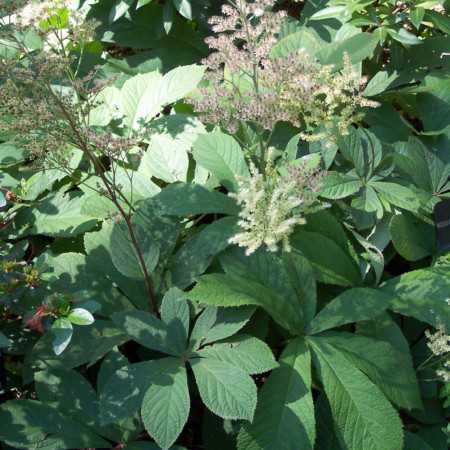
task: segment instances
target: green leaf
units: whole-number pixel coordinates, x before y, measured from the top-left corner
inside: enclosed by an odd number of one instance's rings
[[[377,448],[403,448],[403,441],[402,424],[396,411],[369,379],[351,364],[347,360],[343,354],[334,348],[321,338],[315,337],[308,340],[319,375],[324,385],[325,391],[330,402],[337,433],[342,448],[363,450]]]
[[[422,41],[418,39],[415,35],[409,32],[403,27],[394,27],[396,28],[387,27],[386,29],[388,34],[394,39],[399,42],[408,45],[417,45],[422,44]]]
[[[181,98],[196,87],[203,75],[205,68],[194,65],[175,68],[163,76],[156,72],[148,73],[143,75],[139,74],[127,80],[122,87],[121,91],[123,111],[126,116],[124,120],[124,124],[129,130],[129,135],[138,130],[160,112],[165,105],[172,103]]]
[[[172,28],[174,16],[174,9],[172,1],[168,1],[164,3],[163,13],[162,18],[163,16],[163,24],[166,34],[169,34]]]
[[[379,197],[370,184],[366,184],[361,190],[353,199],[351,203],[351,211],[358,230],[369,228],[373,226],[376,219],[380,220],[383,216],[384,209]]]
[[[435,267],[412,271],[400,276],[394,278],[384,283],[380,286],[380,290],[395,297],[391,302],[390,309],[398,313],[414,317],[435,327],[437,318],[439,316],[449,330],[450,328],[450,317],[448,313],[448,306],[445,299],[448,298],[448,269]]]
[[[198,239],[198,235],[197,235],[186,242],[177,252],[173,260],[166,278],[173,285],[180,289],[184,289],[193,283],[196,277],[205,271],[213,259],[213,255],[198,254],[194,252]]]
[[[54,407],[58,412],[66,414],[71,418],[89,426],[98,426],[99,414],[99,407],[97,394],[93,388],[81,374],[73,370],[57,369],[57,368],[35,373],[35,387],[39,400],[48,403],[53,403]]]
[[[86,267],[86,262],[88,262],[88,269],[94,266],[100,271],[96,273],[89,270],[90,275],[95,277],[96,282],[100,281],[102,274],[108,275],[108,279],[104,278],[102,285],[96,286],[103,295],[101,312],[106,315],[130,308],[130,303],[123,297],[120,299],[115,296],[107,295],[113,291],[110,280],[114,280],[114,282],[127,297],[133,299],[134,304],[141,309],[145,309],[148,303],[147,298],[148,294],[143,283],[137,283],[133,280],[125,276],[116,269],[111,256],[114,244],[111,240],[111,236],[115,221],[104,221],[100,231],[91,233],[86,233],[84,237],[84,243],[87,254],[86,261],[79,266]],[[104,297],[111,299],[109,305],[104,301]],[[84,274],[83,275],[83,280],[89,281]],[[109,287],[109,293],[105,286],[106,283]]]
[[[85,200],[84,193],[77,191],[73,191],[66,194],[60,192],[55,195],[50,195],[39,201],[36,207],[23,209],[19,211],[15,219],[15,224],[21,231],[22,235],[37,234],[41,234],[54,237],[73,237],[92,228],[97,222],[97,218],[86,215],[82,212],[82,205]]]
[[[199,135],[193,146],[193,155],[196,162],[217,177],[221,184],[231,191],[237,191],[238,187],[235,175],[239,175],[246,178],[250,177],[247,165],[245,161],[241,147],[233,137],[219,132],[204,134]]]
[[[124,367],[118,370],[110,377],[100,395],[100,405],[101,421],[102,425],[108,424],[118,420],[127,418],[140,409],[144,396],[152,383],[157,383],[168,378],[164,375],[173,368],[174,362],[174,358],[170,357],[149,361],[145,361]]]
[[[308,20],[321,20],[330,18],[334,19],[339,17],[343,19],[348,15],[348,6],[335,6],[331,7],[327,7],[318,11],[311,16]]]
[[[320,196],[331,199],[337,199],[344,198],[355,193],[359,191],[362,186],[361,181],[341,174],[337,172],[332,172],[323,179],[319,192]]]
[[[300,333],[302,328],[301,319],[301,309],[299,314],[299,305],[295,306],[296,299],[288,299],[280,298],[278,293],[263,285],[249,280],[245,278],[220,274],[211,274],[198,277],[196,286],[189,292],[188,298],[216,306],[230,306],[255,305],[263,307],[280,325],[294,333]]]
[[[310,58],[313,58],[320,49],[320,45],[315,36],[308,29],[301,29],[301,30],[283,37],[273,46],[269,56],[274,59],[287,57],[289,54],[298,52],[300,49],[304,49]]]
[[[328,332],[320,337],[329,344],[337,348],[355,366],[367,374],[388,399],[401,408],[410,409],[422,409],[421,395],[416,374],[413,365],[409,350],[405,353],[387,342],[359,335],[340,332]],[[395,380],[392,379],[395,373]]]
[[[70,311],[70,312],[67,317],[69,320],[71,322],[78,325],[89,325],[93,323],[94,322],[94,318],[90,312],[85,309],[81,308],[75,308]]]
[[[406,259],[412,261],[416,261],[434,253],[437,248],[435,231],[433,226],[408,213],[401,213],[403,214],[394,215],[391,220],[389,226],[389,233],[393,243],[398,253]]]
[[[291,247],[300,251],[304,257],[308,259],[312,266],[317,281],[344,286],[353,286],[361,284],[361,277],[355,264],[349,256],[336,244],[332,240],[321,234],[316,232],[301,231],[290,238]],[[340,264],[335,264],[337,260]]]
[[[174,143],[157,135],[153,137],[149,146],[143,157],[143,163],[150,174],[166,182],[171,183],[178,181],[186,181],[189,162],[188,156],[185,149],[179,147]]]
[[[304,320],[306,324],[314,317],[316,310],[317,297],[316,288],[316,283],[312,267],[307,258],[304,257],[300,252],[293,248],[290,252],[284,252],[282,258],[283,266],[290,280],[296,291],[298,300],[301,305],[304,312]]]
[[[206,226],[199,234],[194,251],[194,254],[199,255],[215,255],[229,246],[228,239],[239,232],[240,228],[237,224],[237,217],[223,217]]]
[[[66,317],[61,317],[56,319],[52,325],[51,329],[51,333],[53,336],[52,345],[55,355],[59,356],[67,347],[71,340],[73,332],[73,328],[71,323]]]
[[[317,436],[314,448],[316,450],[341,450],[342,448],[340,445],[336,434],[329,402],[324,391],[322,391],[315,402],[315,414],[317,426]]]
[[[166,345],[172,348],[175,353],[180,355],[186,350],[189,328],[189,308],[187,302],[183,297],[183,293],[175,287],[172,287],[164,296],[161,308],[161,315],[162,323],[166,333]]]
[[[111,317],[118,327],[129,335],[133,339],[142,345],[151,349],[165,353],[174,354],[172,349],[167,345],[167,333],[159,319],[147,312],[143,311],[128,311],[115,314]]]
[[[158,194],[152,198],[152,202],[160,208],[162,213],[167,214],[181,216],[215,213],[229,214],[231,215],[239,213],[239,208],[233,199],[217,191],[208,189],[198,184],[184,183],[176,183],[165,188]]]
[[[0,425],[0,440],[4,443],[13,447],[26,449],[35,448],[45,448],[49,449],[64,448],[87,448],[91,446],[98,448],[109,448],[111,444],[101,438],[86,426],[70,419],[55,409],[54,405],[48,405],[41,402],[20,399],[9,401],[0,405],[0,414],[2,418]]]
[[[125,14],[128,10],[134,1],[135,0],[116,0],[116,1],[111,9],[109,17],[109,23],[112,24],[113,22],[117,20]]]
[[[395,206],[413,211],[418,209],[419,203],[417,196],[408,188],[396,183],[383,181],[370,181],[370,184],[377,192],[380,195]]]
[[[312,449],[314,447],[315,433],[314,407],[311,390],[311,360],[310,353],[303,339],[297,338],[287,345],[280,358],[278,368],[274,369],[258,395],[258,403],[253,423],[245,423],[238,437],[238,450],[290,448]]]
[[[13,144],[9,142],[5,142],[0,144],[0,167],[2,168],[10,166],[18,163],[23,161],[29,157],[30,152],[22,147]]]
[[[136,9],[140,9],[139,8],[148,4],[153,0],[138,0],[137,4],[136,5]]]
[[[450,20],[448,16],[444,15],[437,11],[427,9],[425,13],[425,17],[437,28],[439,29],[446,34],[450,34]]]
[[[244,249],[234,246],[220,255],[220,262],[227,275],[245,278],[249,281],[253,281],[269,288],[278,294],[280,301],[285,301],[291,304],[293,308],[297,310],[298,314],[302,316],[302,311],[296,297],[296,293],[293,287],[290,283],[281,261],[274,253],[267,252],[266,249],[261,247],[249,256],[245,255]]]
[[[378,44],[378,39],[370,33],[360,33],[338,42],[333,42],[324,46],[317,52],[316,56],[321,64],[326,65],[334,65],[333,71],[341,70],[344,66],[343,57],[344,52],[347,52],[349,56],[351,64],[356,64],[360,62],[370,55]]]
[[[212,306],[208,306],[203,311],[198,318],[190,337],[189,347],[196,351],[202,345],[226,338],[232,335],[244,327],[254,313],[256,308],[252,306],[243,306],[231,308],[224,308]]]
[[[172,0],[175,7],[180,14],[184,17],[189,20],[192,20],[192,8],[190,0]]]
[[[204,348],[194,353],[201,357],[219,360],[235,366],[242,370],[250,375],[266,372],[273,369],[278,366],[271,350],[264,342],[254,337],[246,335],[237,335],[232,338],[227,339]]]
[[[416,434],[412,434],[414,433],[404,430],[404,443],[405,447],[403,447],[409,450],[433,450],[433,448],[426,443],[423,439]]]
[[[4,334],[0,332],[0,348],[4,348],[12,346],[13,343],[12,343],[10,339],[7,338]]]
[[[425,13],[425,8],[419,6],[417,7],[412,7],[409,12],[409,18],[411,22],[417,30],[419,29]]]
[[[207,407],[214,413],[223,418],[236,420],[243,419],[251,421],[256,407],[257,394],[256,386],[250,376],[236,367],[221,361],[207,358],[190,359],[190,363],[193,370],[201,398]]]
[[[106,383],[111,376],[118,370],[125,366],[129,365],[128,359],[120,352],[118,348],[113,348],[106,356],[101,363],[97,378],[97,390],[100,394],[102,392]]]
[[[123,275],[136,280],[140,280],[144,279],[144,275],[139,256],[133,243],[127,226],[124,221],[115,223],[110,238],[111,258],[115,266]],[[142,257],[148,274],[150,274],[157,265],[159,257],[159,247],[149,232],[139,224],[133,224],[133,230],[136,241],[142,254]]]
[[[171,365],[167,365],[164,372],[149,388],[143,397],[141,416],[146,429],[162,449],[168,449],[178,437],[182,430],[188,418],[190,403],[185,364],[181,359],[173,359]]]
[[[316,334],[322,331],[340,326],[345,324],[374,318],[380,315],[388,306],[393,297],[371,288],[353,288],[345,291],[330,302],[320,311],[308,325],[307,330],[307,334]]]

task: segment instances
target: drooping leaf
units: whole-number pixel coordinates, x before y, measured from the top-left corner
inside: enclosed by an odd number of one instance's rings
[[[402,424],[397,413],[392,406],[370,380],[347,360],[344,355],[319,337],[314,337],[307,340],[312,352],[314,361],[323,384],[330,404],[339,440],[342,447],[352,449],[395,448],[403,448],[403,441]]]
[[[224,185],[229,191],[236,191],[238,187],[235,175],[246,177],[250,176],[247,165],[245,161],[241,147],[233,137],[219,132],[199,135],[193,147],[193,154],[196,162],[217,177],[220,183]]]
[[[173,368],[174,358],[169,357],[150,361],[145,361],[123,367],[115,372],[106,383],[100,395],[100,406],[101,422],[103,425],[127,418],[141,408],[143,398],[152,383],[157,383],[168,382],[170,378],[166,373],[169,369]]]
[[[279,361],[279,367],[273,370],[269,378],[262,388],[258,396],[258,404],[252,424],[245,423],[238,437],[238,450],[262,449],[292,448],[313,449],[315,437],[315,429],[314,408],[311,390],[311,358],[310,353],[303,339],[295,338],[284,350]]]
[[[144,311],[128,311],[115,314],[111,317],[118,327],[129,335],[134,340],[144,346],[161,352],[173,354],[173,350],[167,345],[167,335],[165,330],[161,321],[151,314]]]
[[[142,409],[141,414],[144,425],[148,432],[163,449],[168,449],[173,443],[181,432],[187,420],[190,407],[190,402],[185,364],[181,359],[172,359],[172,364],[166,366],[164,372],[158,380],[156,378],[145,394],[142,403]]]
[[[384,181],[370,181],[370,185],[382,196],[389,202],[396,206],[407,209],[413,211],[417,210],[419,203],[416,195],[408,188],[396,183]]]
[[[246,335],[241,335],[237,335],[204,348],[196,352],[196,355],[226,362],[235,366],[249,374],[256,374],[266,372],[273,369],[278,366],[271,350],[264,342],[256,338]]]
[[[249,375],[235,366],[218,360],[206,358],[194,358],[189,361],[193,370],[201,398],[207,407],[214,413],[223,418],[236,420],[239,419],[252,420],[256,405],[257,397],[257,392],[255,384]]]
[[[315,334],[325,330],[337,327],[345,324],[374,318],[380,315],[389,305],[392,300],[392,296],[371,288],[353,288],[345,291],[333,300],[319,312],[309,324],[306,331],[310,334]]]

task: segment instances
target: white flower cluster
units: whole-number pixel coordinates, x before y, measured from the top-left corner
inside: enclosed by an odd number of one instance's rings
[[[30,1],[18,12],[17,16],[18,20],[23,27],[33,26],[38,27],[41,22],[45,22],[55,15],[58,10],[62,10],[70,5],[71,1],[69,0],[50,0],[46,1]]]
[[[285,251],[290,251],[288,236],[293,232],[295,226],[307,223],[298,211],[293,211],[304,203],[304,198],[295,194],[295,181],[283,182],[277,185],[275,181],[277,171],[273,163],[273,148],[270,148],[266,167],[267,182],[252,162],[250,166],[251,178],[236,176],[239,188],[238,193],[230,193],[229,196],[234,197],[242,208],[239,214],[241,219],[237,224],[246,231],[238,233],[227,241],[231,244],[236,244],[241,247],[247,247],[245,252],[247,256],[253,253],[262,245],[266,245],[269,251],[274,252],[278,250],[280,240]]]

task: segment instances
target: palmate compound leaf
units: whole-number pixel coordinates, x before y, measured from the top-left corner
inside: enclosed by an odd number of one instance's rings
[[[403,449],[403,441],[402,424],[397,413],[388,401],[368,378],[348,361],[343,353],[333,347],[320,337],[309,337],[307,341],[312,351],[313,359],[329,400],[339,440],[343,448],[359,450],[374,449]]]
[[[189,361],[193,370],[201,398],[207,407],[215,414],[225,419],[231,419],[235,420],[242,419],[252,421],[257,399],[257,391],[256,386],[249,375],[235,366],[219,360],[204,358],[192,358]]]
[[[268,380],[263,386],[258,397],[258,403],[253,423],[245,423],[238,437],[238,450],[244,450],[270,449],[275,450],[283,448],[290,449],[312,449],[314,445],[315,431],[314,409],[311,388],[311,359],[309,350],[302,338],[295,338],[284,350],[279,361],[279,367],[274,369]]]
[[[278,366],[271,350],[263,341],[251,336],[238,334],[230,338],[206,347],[196,352],[196,355],[207,358],[219,360],[233,365],[249,374],[256,374],[266,372],[273,369]]]
[[[375,318],[384,312],[393,298],[391,295],[383,293],[377,290],[368,288],[353,288],[345,291],[334,299],[321,310],[308,325],[306,330],[308,334],[313,334],[349,323]]]
[[[190,400],[187,382],[186,368],[183,360],[172,358],[172,363],[165,367],[165,371],[162,377],[154,381],[145,394],[142,404],[141,416],[145,427],[149,433],[155,440],[162,449],[168,449],[173,443],[181,432],[187,420],[190,406]]]

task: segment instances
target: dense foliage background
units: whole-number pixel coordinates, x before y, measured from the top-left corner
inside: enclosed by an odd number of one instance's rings
[[[323,0],[234,2],[199,0],[96,0],[31,2],[12,0],[0,4],[0,441],[4,448],[257,449],[447,449],[449,444],[450,370],[450,243],[444,236],[450,214],[450,134],[448,57],[450,21],[446,14],[448,2]]]

